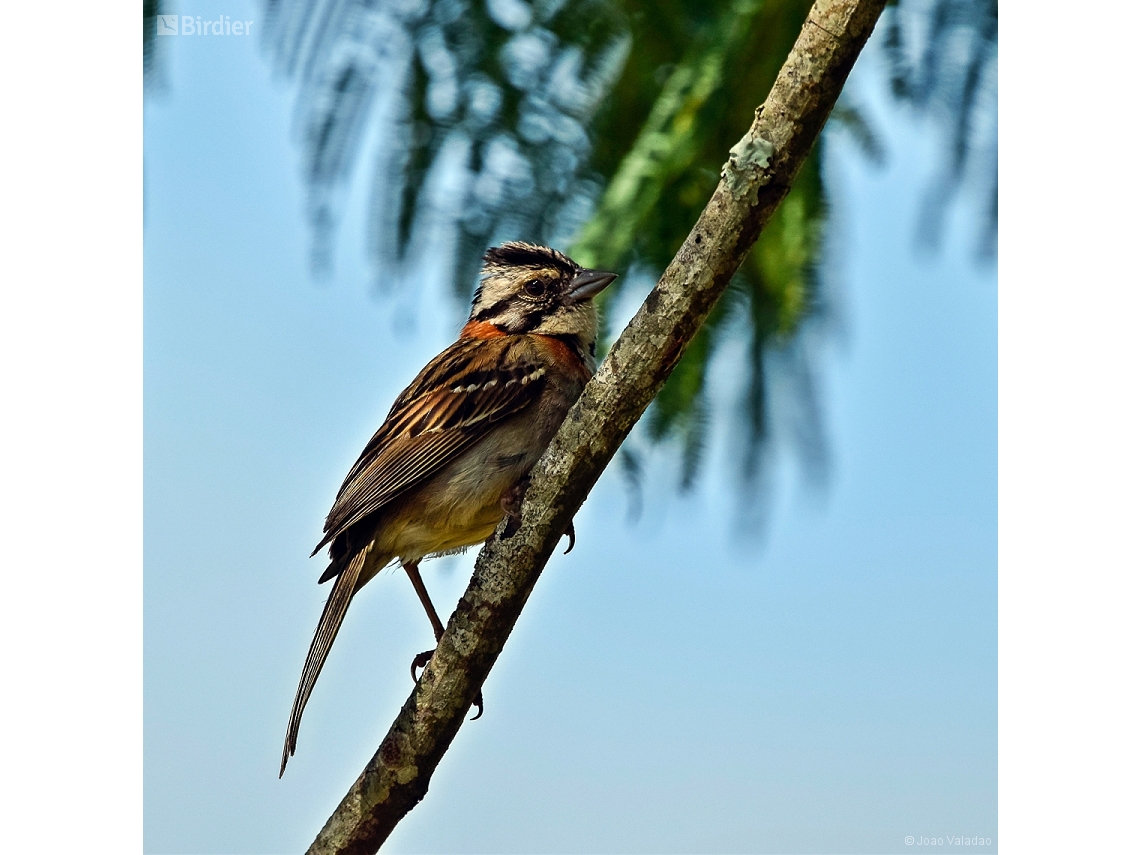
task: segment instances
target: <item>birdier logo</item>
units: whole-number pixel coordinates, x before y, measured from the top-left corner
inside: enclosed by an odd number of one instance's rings
[[[204,20],[199,16],[157,15],[156,20],[156,31],[158,36],[174,36],[178,35],[191,36],[235,36],[250,35],[253,21],[232,21],[228,15],[220,15],[217,20]]]

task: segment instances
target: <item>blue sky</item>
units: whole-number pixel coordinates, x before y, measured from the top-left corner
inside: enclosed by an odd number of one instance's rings
[[[628,497],[616,472],[604,476],[578,517],[575,553],[551,561],[487,684],[485,718],[464,727],[437,772],[427,798],[399,827],[386,852],[907,852],[906,835],[997,837],[997,303],[995,270],[973,260],[968,216],[959,216],[940,255],[927,257],[913,248],[918,194],[934,163],[929,133],[890,106],[871,52],[857,66],[851,84],[884,132],[891,161],[876,170],[842,136],[828,139],[827,167],[836,215],[827,283],[836,308],[822,362],[821,387],[832,465],[827,488],[809,488],[790,455],[777,460],[764,536],[743,535],[734,521],[729,426],[720,424],[705,476],[690,495],[678,496],[667,458],[650,468],[641,519],[627,522]],[[306,713],[296,756],[282,781],[275,776],[288,708],[325,591],[314,584],[323,563],[306,559],[340,479],[401,388],[455,334],[460,319],[438,283],[378,300],[363,258],[363,196],[351,198],[330,279],[310,278],[298,152],[290,131],[292,91],[272,76],[256,37],[169,39],[169,93],[147,105],[145,152],[145,836],[147,852],[265,853],[303,850],[371,754],[411,688],[407,663],[431,642],[428,625],[403,575],[380,576],[356,600]],[[449,611],[465,585],[474,554],[425,566],[425,578],[441,611]],[[725,400],[733,393],[729,354],[718,364],[713,393]],[[222,8],[203,5],[185,12],[215,17]]]

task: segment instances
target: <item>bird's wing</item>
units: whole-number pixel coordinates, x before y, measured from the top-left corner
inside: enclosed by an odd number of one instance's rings
[[[433,475],[483,436],[495,423],[522,410],[538,398],[545,382],[545,368],[532,348],[518,337],[506,336],[489,339],[461,339],[435,358],[398,398],[380,429],[376,432],[349,473],[325,522],[325,535],[315,552],[362,519],[377,511],[400,494]]]

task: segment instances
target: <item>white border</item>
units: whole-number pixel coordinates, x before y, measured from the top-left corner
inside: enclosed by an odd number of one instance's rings
[[[142,292],[141,288],[142,92],[139,6],[66,3],[7,5],[0,20],[0,73],[3,89],[3,302],[0,344],[4,569],[2,636],[5,654],[3,695],[5,850],[13,852],[142,851],[142,649]]]
[[[141,73],[138,7],[66,3],[45,7],[19,3],[6,9],[0,32],[0,74],[5,104],[2,376],[4,593],[0,626],[7,656],[4,713],[6,847],[12,851],[141,850]],[[1134,69],[1130,38],[1140,13],[1132,4],[1072,5],[1006,2],[1001,6],[1000,491],[1000,844],[1003,852],[1123,851],[1135,843],[1131,822],[1138,799],[1137,605],[1137,347],[1140,310],[1132,251],[1138,181],[1132,130]]]
[[[1000,55],[999,466],[999,678],[1000,848],[1004,853],[1117,852],[1135,848],[1139,707],[1137,683],[1137,491],[1140,427],[1137,379],[1140,308],[1134,259],[1137,180],[1134,137],[1135,59],[1131,38],[1140,17],[1135,4],[1113,3],[1087,6],[1021,2],[1002,4]]]

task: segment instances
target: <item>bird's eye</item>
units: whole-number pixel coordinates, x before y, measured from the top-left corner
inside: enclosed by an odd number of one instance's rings
[[[544,282],[538,279],[531,279],[525,283],[524,288],[525,292],[530,296],[535,297],[539,297],[543,296],[546,287]]]

